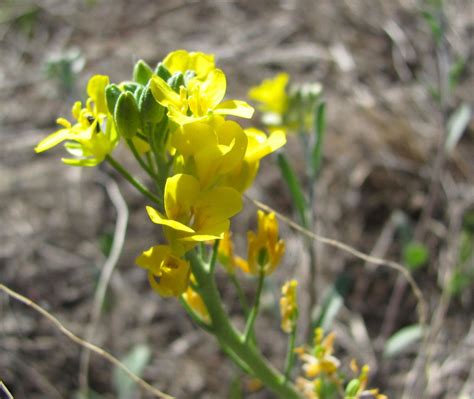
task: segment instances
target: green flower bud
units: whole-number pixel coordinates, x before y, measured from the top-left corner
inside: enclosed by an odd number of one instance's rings
[[[179,90],[181,86],[185,86],[184,75],[180,72],[175,72],[167,81],[168,85],[176,92],[179,93]]]
[[[135,65],[134,67],[133,74],[133,80],[138,83],[144,85],[148,84],[147,83],[150,79],[153,74],[153,72],[151,68],[146,62],[142,60],[138,60]]]
[[[150,87],[150,81],[144,88],[139,98],[138,105],[141,117],[144,123],[151,123],[155,124],[160,122],[164,116],[165,108],[155,100]]]
[[[138,86],[139,88],[139,84],[136,83],[131,81],[127,81],[120,83],[119,87],[124,91],[129,91],[127,92],[135,93],[135,92]]]
[[[345,390],[345,396],[347,399],[351,398],[355,398],[357,394],[360,387],[360,381],[357,379],[352,379],[348,384]]]
[[[135,98],[137,102],[138,103],[141,96],[144,90],[144,86],[140,85],[139,85],[133,93]]]
[[[115,106],[120,95],[121,95],[122,91],[116,84],[110,84],[106,86],[105,92],[107,107],[109,111],[112,115],[114,114]]]
[[[114,117],[118,133],[124,137],[129,139],[135,136],[140,126],[140,117],[138,107],[135,98],[133,94],[125,90],[119,97],[116,104],[115,108]]]
[[[157,75],[165,81],[166,81],[171,77],[171,73],[168,70],[164,65],[164,64],[160,62],[155,69],[155,74]]]

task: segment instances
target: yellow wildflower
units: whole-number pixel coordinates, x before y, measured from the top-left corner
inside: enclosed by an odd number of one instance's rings
[[[80,101],[76,102],[72,108],[72,116],[78,121],[74,125],[64,118],[58,118],[57,123],[63,127],[45,138],[35,147],[35,151],[38,153],[48,150],[64,141],[68,141],[65,145],[67,151],[77,158],[63,158],[62,161],[67,164],[77,166],[95,166],[103,161],[108,154],[112,152],[118,142],[118,136],[113,122],[111,116],[108,112],[105,97],[105,88],[109,82],[108,76],[96,75],[88,81],[87,92],[89,96],[84,109]]]
[[[283,240],[278,240],[278,223],[274,213],[267,214],[259,210],[258,213],[258,226],[256,235],[253,231],[248,231],[248,255],[246,261],[240,258],[237,259],[238,265],[246,272],[255,275],[259,275],[262,270],[267,275],[272,273],[280,262],[285,250],[285,245]]]
[[[314,346],[310,354],[302,348],[298,348],[297,352],[303,362],[303,370],[307,378],[314,378],[323,373],[327,375],[334,375],[340,366],[340,361],[332,355],[335,334],[331,333],[324,337],[324,332],[320,327],[315,330]]]
[[[208,73],[215,69],[214,55],[200,52],[189,52],[182,49],[171,52],[167,55],[163,61],[163,63],[170,73],[182,72],[183,74],[187,71],[193,71],[198,79],[202,79],[206,77]]]
[[[280,148],[286,144],[286,135],[284,131],[280,129],[274,131],[268,136],[262,131],[255,128],[249,128],[244,130],[247,137],[248,143],[243,160],[226,176],[225,184],[241,192],[245,191],[253,182],[258,171],[261,159]]]
[[[297,288],[298,282],[295,280],[290,280],[283,285],[282,290],[282,296],[280,300],[281,326],[282,330],[287,333],[291,333],[295,328],[298,315]]]
[[[289,79],[289,75],[286,73],[280,73],[273,78],[264,80],[260,85],[251,88],[248,93],[248,97],[260,103],[259,108],[262,112],[267,112],[275,114],[281,117],[287,112],[289,102],[286,90]]]
[[[224,175],[239,167],[243,160],[247,147],[248,139],[242,128],[235,121],[224,121],[223,118],[218,118],[211,123],[196,122],[182,126],[175,131],[172,136],[170,142],[171,147],[178,153],[175,156],[175,165],[177,171],[190,174],[196,176],[203,188],[211,186]]]
[[[187,87],[183,86],[179,87],[179,93],[175,92],[164,80],[157,76],[152,77],[151,89],[154,97],[160,104],[168,108],[168,117],[179,125],[182,125],[196,121],[201,121],[207,119],[213,114],[220,115],[231,115],[246,118],[251,118],[253,114],[254,110],[250,105],[243,101],[235,100],[229,100],[222,102],[226,91],[226,78],[224,72],[219,69],[214,69],[202,80],[195,77],[188,81]]]
[[[165,186],[164,203],[166,216],[149,206],[147,208],[148,215],[153,222],[164,226],[165,234],[176,250],[188,250],[199,242],[222,238],[230,223],[229,218],[238,213],[242,207],[242,202],[240,194],[232,188],[224,187],[218,187],[207,190],[202,190],[199,181],[191,175],[178,174],[167,179]]]
[[[189,262],[185,261],[174,254],[172,248],[166,245],[158,245],[150,248],[142,253],[135,261],[137,265],[147,270],[149,281],[153,289],[164,297],[177,296],[181,295],[187,289],[189,280],[190,270]]]

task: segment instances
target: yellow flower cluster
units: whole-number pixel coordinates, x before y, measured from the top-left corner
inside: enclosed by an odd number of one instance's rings
[[[300,85],[295,85],[290,82],[290,76],[286,73],[280,73],[272,78],[263,80],[260,84],[251,88],[248,93],[248,97],[256,102],[259,110],[262,112],[262,122],[272,129],[279,128],[283,128],[290,131],[309,131],[312,127],[314,113],[314,109],[322,92],[322,86],[318,83],[312,83]]]
[[[276,129],[269,135],[255,128],[244,129],[235,121],[226,119],[227,115],[250,119],[255,111],[248,103],[238,100],[224,100],[227,84],[225,73],[215,66],[214,55],[179,50],[171,53],[153,70],[143,61],[136,62],[133,80],[111,85],[108,76],[96,75],[91,78],[87,87],[88,98],[84,108],[80,101],[73,104],[72,113],[76,124],[61,117],[58,121],[62,128],[42,140],[34,150],[43,152],[65,141],[65,148],[75,157],[62,160],[67,164],[79,166],[94,166],[106,160],[159,207],[146,207],[151,222],[162,225],[167,244],[154,246],[143,252],[136,260],[137,264],[148,271],[150,283],[159,294],[165,296],[179,296],[187,290],[190,277],[190,265],[184,258],[185,254],[201,242],[223,238],[225,232],[229,229],[230,219],[242,209],[242,193],[252,184],[258,170],[260,160],[286,143],[285,132]],[[154,181],[159,194],[155,195],[130,175],[111,155],[121,138],[131,150],[136,159]],[[272,221],[265,225],[274,243],[267,244],[261,235],[251,238],[259,243],[250,244],[249,248],[261,248],[276,244],[277,230],[272,232]],[[270,272],[281,253],[282,248],[275,253],[268,251],[269,259],[265,268]],[[257,253],[252,253],[249,269],[255,273]],[[192,293],[188,292],[187,298],[192,298]]]
[[[297,289],[298,282],[295,280],[290,280],[283,285],[282,290],[282,296],[280,299],[281,327],[284,332],[290,334],[295,328],[298,316]]]
[[[258,218],[258,223],[257,232],[249,231],[247,236],[248,246],[248,250],[247,259],[237,258],[236,260],[239,267],[245,272],[258,276],[262,272],[266,275],[271,274],[276,268],[281,261],[285,251],[285,244],[283,240],[279,240],[278,223],[274,213],[267,214],[259,210],[257,214]]]
[[[108,154],[112,152],[118,142],[118,135],[112,117],[109,112],[106,104],[105,89],[109,82],[109,77],[101,75],[95,75],[88,81],[87,90],[88,97],[85,108],[82,107],[82,103],[78,101],[72,106],[72,115],[76,122],[74,125],[65,118],[58,118],[57,122],[62,128],[45,138],[35,147],[35,152],[40,153],[46,151],[66,140],[65,149],[76,158],[63,159],[64,163],[76,166],[95,166],[103,161]]]
[[[341,361],[333,355],[335,334],[331,333],[325,336],[324,332],[322,328],[316,328],[314,332],[314,342],[312,348],[305,348],[301,347],[295,349],[303,363],[302,367],[304,375],[296,378],[296,387],[305,399],[326,399],[325,391],[344,392],[344,399],[361,399],[366,397],[370,394],[372,398],[381,399],[388,399],[386,395],[380,394],[378,389],[373,389],[367,390],[369,367],[365,364],[360,371],[355,360],[352,361],[350,367],[355,374],[359,374],[357,377],[349,381],[344,390],[344,380],[340,372]]]
[[[226,114],[250,119],[254,109],[244,101],[232,100],[223,101],[226,90],[226,78],[222,70],[215,67],[213,56],[179,50],[168,55],[163,62],[164,67],[177,78],[173,82],[156,75],[151,78],[150,85],[154,97],[166,110],[172,128],[166,148],[173,158],[173,175],[166,180],[164,191],[164,211],[147,206],[147,211],[152,222],[162,225],[171,251],[178,259],[200,242],[222,238],[229,228],[230,218],[239,212],[242,206],[242,192],[253,183],[261,159],[286,143],[285,133],[276,130],[269,136],[255,129],[244,130],[237,122],[225,119]],[[190,277],[174,268],[178,280],[169,288],[170,281],[160,280],[155,261],[143,262],[140,256],[137,263],[158,278],[157,289],[160,294],[182,294],[186,289]],[[185,297],[189,304],[197,306],[196,292],[187,290]],[[190,269],[183,262],[182,269]],[[181,82],[173,87],[175,81]],[[155,251],[153,246],[148,251]]]

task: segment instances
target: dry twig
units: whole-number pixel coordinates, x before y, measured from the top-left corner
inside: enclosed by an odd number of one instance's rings
[[[86,334],[86,341],[92,341],[100,318],[101,311],[109,283],[113,272],[118,262],[123,246],[125,239],[128,220],[128,207],[123,197],[115,180],[108,176],[103,175],[99,182],[104,185],[108,195],[117,212],[117,216],[114,233],[112,247],[109,255],[102,269],[97,288],[95,293],[91,315],[91,319]],[[81,391],[86,392],[88,388],[88,377],[90,358],[90,351],[85,348],[81,354],[80,369],[80,373],[79,378]]]
[[[91,343],[84,340],[73,333],[69,330],[55,317],[43,308],[28,298],[0,283],[0,290],[7,294],[10,297],[28,306],[47,319],[69,339],[79,345],[97,354],[126,373],[136,384],[151,394],[156,397],[167,399],[173,399],[173,397],[157,389],[135,374],[126,366],[110,353],[99,347]]]
[[[364,261],[375,265],[388,267],[397,271],[402,274],[412,289],[412,290],[418,301],[419,324],[426,327],[427,317],[427,305],[421,290],[407,269],[397,262],[380,258],[366,254],[350,246],[339,241],[321,236],[306,229],[293,221],[289,218],[263,203],[257,200],[246,197],[259,208],[267,212],[274,212],[278,218],[291,227],[306,236],[320,243],[334,247],[344,251]]]

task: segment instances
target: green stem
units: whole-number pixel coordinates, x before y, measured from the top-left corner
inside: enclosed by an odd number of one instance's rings
[[[249,305],[241,286],[235,274],[229,274],[230,279],[236,290],[238,298],[243,310],[246,317],[248,317],[249,313]]]
[[[212,331],[211,326],[210,326],[203,321],[195,311],[191,308],[183,297],[184,296],[180,296],[179,299],[181,304],[184,308],[193,321],[200,327],[204,330],[210,333],[212,333]]]
[[[134,156],[137,161],[144,170],[154,179],[157,177],[151,168],[143,159],[136,148],[136,147],[131,139],[127,139],[126,141]]]
[[[286,359],[285,363],[284,374],[284,379],[286,382],[289,378],[294,365],[295,359],[295,352],[294,352],[296,337],[296,325],[295,325],[292,330],[289,339]]]
[[[284,376],[272,367],[255,347],[245,342],[241,335],[230,322],[229,318],[222,305],[222,300],[213,277],[207,269],[206,263],[196,255],[195,251],[190,251],[187,256],[191,263],[193,273],[199,285],[200,293],[209,313],[211,320],[212,333],[216,338],[221,346],[232,352],[252,375],[260,380],[270,389],[277,394],[279,398],[290,399],[301,399],[301,397],[290,382],[284,380]]]
[[[110,155],[106,155],[106,159],[112,167],[113,167],[131,184],[140,192],[144,195],[150,200],[154,202],[161,207],[162,205],[162,200],[152,193],[142,184],[137,180],[118,162]]]
[[[213,248],[212,251],[211,258],[209,262],[209,273],[212,274],[214,273],[216,264],[217,263],[218,249],[220,240],[216,239],[214,242]]]
[[[259,275],[256,297],[254,305],[251,310],[249,317],[248,317],[244,334],[244,343],[248,343],[250,338],[252,334],[254,324],[259,311],[260,303],[260,299],[263,287],[264,277],[266,276],[262,268]]]

